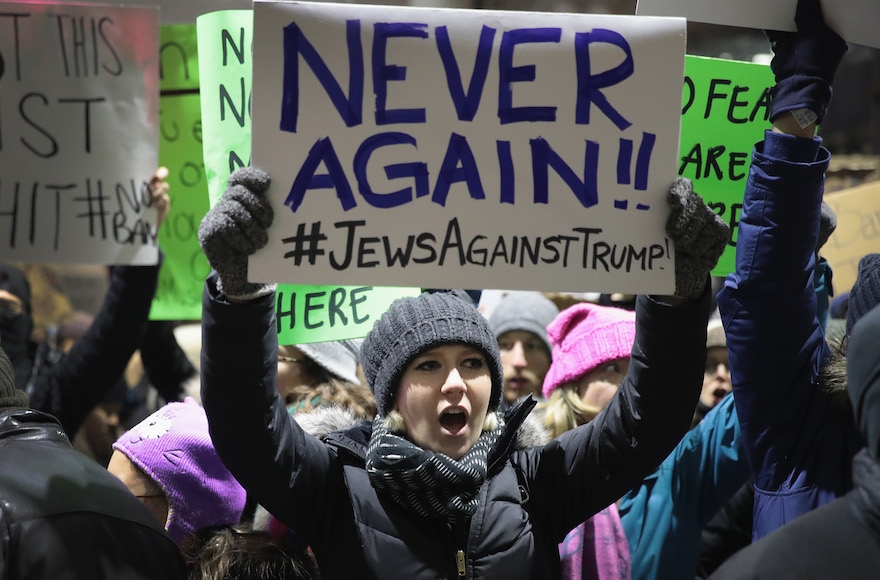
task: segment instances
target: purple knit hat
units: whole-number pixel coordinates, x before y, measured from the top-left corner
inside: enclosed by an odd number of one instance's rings
[[[579,378],[588,372],[607,362],[630,356],[635,337],[635,312],[614,307],[607,307],[585,302],[576,304],[562,311],[547,327],[548,337],[553,345],[552,362],[543,384],[543,395],[548,398],[552,391],[564,384]]]
[[[210,526],[238,523],[245,504],[246,492],[222,463],[211,441],[205,410],[188,396],[184,403],[169,403],[127,432],[113,444],[113,448],[124,454],[161,487],[168,499],[169,513],[165,528],[172,539],[177,543],[194,532]]]

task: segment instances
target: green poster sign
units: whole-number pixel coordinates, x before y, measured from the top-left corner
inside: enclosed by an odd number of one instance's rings
[[[211,208],[222,197],[229,176],[234,170],[250,164],[251,132],[250,102],[252,82],[252,68],[251,53],[253,22],[253,10],[224,10],[201,15],[197,18],[198,48],[202,57],[198,63],[202,89],[201,98],[203,133],[203,151]]]
[[[695,190],[731,227],[731,240],[712,275],[723,276],[734,270],[735,245],[739,219],[752,150],[755,144],[763,139],[764,130],[771,127],[769,120],[769,91],[775,81],[768,65],[692,56],[686,57],[682,112],[679,175],[693,180]]]
[[[236,169],[249,164],[251,144],[250,100],[252,81],[251,46],[252,42],[253,14],[251,10],[229,10],[210,13],[197,17],[198,48],[202,57],[199,62],[204,158],[211,206],[222,198],[229,175]],[[399,297],[417,295],[421,289],[362,286],[332,286],[278,285],[276,293],[277,326],[280,344],[300,344],[363,337],[369,331],[377,318]]]
[[[363,286],[329,286],[279,285],[276,292],[276,321],[280,345],[287,345],[329,341],[363,337],[371,330],[374,323],[396,298],[419,295],[420,288],[398,288]]]
[[[202,158],[202,140],[199,92],[199,76],[195,25],[163,25],[160,30],[160,72],[159,163],[169,169],[169,194],[172,200],[170,211],[159,232],[159,243],[164,255],[157,291],[151,309],[150,318],[156,320],[195,320],[201,318],[201,297],[204,281],[210,269],[197,239],[198,226],[208,207],[207,185]]]

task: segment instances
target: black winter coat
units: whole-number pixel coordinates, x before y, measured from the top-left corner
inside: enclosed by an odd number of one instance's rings
[[[841,578],[849,580],[874,579],[880,575],[880,464],[865,448],[853,460],[854,489],[841,498],[801,516],[734,555],[709,578],[713,580],[747,580],[752,579],[783,580],[787,579],[798,580]]]
[[[175,580],[185,578],[180,551],[153,514],[114,476],[71,446],[59,423],[52,417],[36,411],[21,409],[0,409],[0,561],[0,578],[6,580],[41,579],[64,580]]]
[[[368,421],[320,440],[308,434],[290,417],[277,391],[277,338],[272,295],[239,304],[228,303],[216,289],[216,279],[212,274],[203,297],[202,397],[215,447],[230,471],[262,506],[297,533],[313,549],[324,580],[359,578],[451,579],[456,578],[548,579],[560,577],[558,546],[568,531],[616,500],[654,469],[669,453],[687,431],[702,384],[709,300],[673,308],[640,296],[637,306],[637,332],[628,374],[611,404],[594,420],[538,448],[515,450],[510,437],[490,455],[490,472],[479,493],[480,505],[468,524],[458,528],[405,511],[372,489],[365,467],[365,448],[372,430]],[[531,408],[519,407],[507,418],[513,431]],[[459,575],[459,550],[463,558],[463,572]]]
[[[151,266],[121,266],[112,268],[109,288],[101,308],[87,332],[57,364],[34,376],[30,376],[25,389],[29,397],[31,408],[48,413],[58,418],[65,431],[73,436],[89,413],[116,384],[121,379],[130,359],[141,343],[158,280],[159,265]]]

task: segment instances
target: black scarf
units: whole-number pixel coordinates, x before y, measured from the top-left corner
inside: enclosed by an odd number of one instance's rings
[[[484,431],[470,450],[459,460],[454,460],[446,455],[425,450],[404,438],[389,431],[381,420],[375,421],[366,458],[366,467],[372,486],[380,492],[384,493],[400,506],[422,516],[439,519],[452,523],[465,520],[475,512],[479,503],[478,492],[486,478],[489,453],[504,430],[504,420],[499,417],[499,428],[493,431]]]

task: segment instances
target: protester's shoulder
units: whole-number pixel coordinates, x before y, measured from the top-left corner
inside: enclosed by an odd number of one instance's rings
[[[46,447],[46,453],[65,452],[62,448],[70,446],[68,438],[57,419],[53,416],[35,409],[11,408],[0,410],[0,442],[4,442],[0,450],[5,454],[14,453],[21,449],[28,450],[37,448],[31,442],[54,440],[61,443],[62,451],[57,451],[51,446]]]
[[[868,577],[861,573],[852,574],[855,570],[871,562],[873,571],[877,569],[873,563],[880,562],[880,554],[873,533],[858,525],[859,517],[848,495],[799,517],[732,556],[711,578],[716,579],[749,579],[850,577],[857,578]]]
[[[0,470],[0,494],[6,501],[7,516],[22,520],[45,518],[65,519],[67,527],[88,526],[88,522],[103,520],[124,522],[124,526],[131,526],[163,532],[163,527],[145,507],[118,479],[97,463],[73,447],[59,425],[50,418],[42,423],[21,424],[22,436],[4,438],[0,453],[1,461],[32,466],[28,469]],[[28,412],[36,415],[45,417],[43,413]],[[78,513],[82,519],[73,518]]]
[[[505,459],[508,465],[522,472],[528,472],[536,468],[541,462],[541,457],[545,451],[551,451],[556,448],[556,444],[550,433],[544,425],[541,415],[533,413],[529,415],[517,426],[513,441],[508,450]]]
[[[321,440],[331,447],[347,449],[358,455],[365,455],[372,431],[372,421],[357,418],[351,410],[341,407],[330,405],[318,407],[308,412],[298,413],[292,417],[307,433]]]
[[[515,448],[517,450],[527,450],[540,448],[547,444],[552,440],[549,432],[544,425],[542,415],[534,411],[526,417],[517,429]]]

